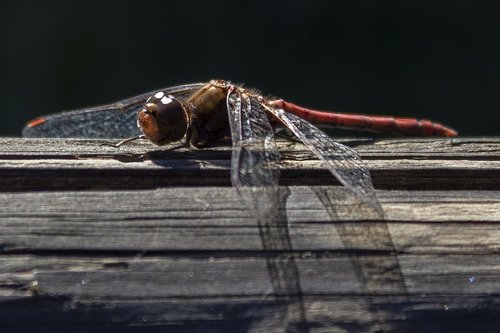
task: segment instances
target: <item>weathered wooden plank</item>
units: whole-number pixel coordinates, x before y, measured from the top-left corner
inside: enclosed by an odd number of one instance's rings
[[[261,241],[255,221],[240,201],[234,188],[169,188],[153,190],[128,191],[14,192],[0,193],[0,243],[4,251],[48,250],[96,251],[103,250],[118,251],[261,251]],[[455,191],[451,192],[379,191],[379,196],[396,248],[402,251],[431,252],[496,252],[500,247],[500,230],[497,225],[488,222],[500,222],[500,192],[483,191],[471,192]],[[294,248],[301,251],[344,250],[337,231],[338,226],[326,212],[320,201],[309,187],[291,187],[286,209],[289,231]],[[338,221],[352,221],[351,225],[376,225],[376,222],[356,222],[364,217],[359,205],[341,188],[336,188],[339,200],[336,208]],[[383,250],[365,241],[360,249]],[[346,232],[355,237],[356,229]]]
[[[116,143],[116,140],[98,139],[43,139],[21,138],[0,138],[0,158],[20,158],[28,156],[32,158],[51,156],[59,156],[74,157],[80,154],[88,155],[95,154],[122,157],[126,158],[135,155],[146,154],[153,157],[196,158],[211,156],[219,158],[229,158],[230,147],[225,145],[210,148],[198,149],[183,147],[181,142],[161,147],[156,146],[145,140],[135,141],[118,148],[111,147],[110,144]],[[336,138],[337,141],[355,148],[361,156],[370,159],[381,157],[385,159],[407,157],[422,158],[429,159],[435,157],[445,157],[459,159],[500,159],[500,138],[480,138],[403,138],[381,139],[377,140],[361,138]],[[296,142],[278,138],[278,145],[285,158],[308,159],[312,157],[305,147]]]
[[[0,141],[0,246],[0,328],[19,331],[41,329],[74,330],[81,326],[98,329],[122,330],[135,325],[151,330],[221,332],[330,331],[393,332],[492,331],[499,325],[500,263],[497,257],[500,246],[500,138],[362,140],[344,140],[358,150],[368,165],[378,188],[392,189],[376,191],[386,215],[383,222],[369,217],[366,208],[341,187],[294,186],[300,184],[335,184],[334,180],[308,152],[294,143],[279,141],[283,157],[281,184],[292,184],[286,207],[286,222],[276,236],[287,235],[290,243],[264,251],[259,226],[235,193],[229,186],[229,146],[198,150],[159,148],[141,141],[118,149],[101,145],[105,140],[4,139]],[[333,197],[334,205],[326,210],[315,193],[326,191]]]
[[[0,302],[5,306],[0,313],[0,327],[40,325],[44,327],[84,324],[105,325],[171,325],[177,329],[188,329],[195,323],[205,330],[210,330],[210,322],[219,324],[219,330],[226,325],[247,323],[250,327],[235,332],[257,330],[270,324],[266,322],[284,312],[290,298],[273,294],[264,258],[197,258],[152,256],[109,256],[105,257],[67,256],[57,258],[41,255],[7,255],[0,259]],[[476,331],[489,332],[499,311],[499,265],[496,256],[480,256],[402,255],[399,260],[406,273],[407,295],[394,294],[387,284],[380,282],[376,293],[367,295],[361,288],[347,257],[301,258],[297,259],[300,275],[303,311],[306,325],[323,328],[338,328],[346,325],[363,326],[368,332],[381,325],[407,330],[422,321],[427,324],[417,327],[417,332],[442,331],[427,322],[445,323],[456,316],[465,322],[480,317],[485,321]],[[290,325],[300,317],[296,314],[288,314],[287,321],[278,321],[282,325]],[[65,316],[36,316],[35,311],[50,311]],[[20,314],[31,316],[19,323],[12,320]],[[370,260],[375,263],[383,257],[373,255]],[[67,318],[82,315],[71,324]]]
[[[134,143],[118,149],[103,145],[114,141],[110,140],[40,139],[0,139],[0,188],[7,190],[83,189],[96,188],[151,188],[165,186],[229,186],[230,148],[226,146],[204,149],[194,149],[165,147],[159,148],[145,142]],[[349,141],[344,142],[355,146],[369,167],[376,187],[386,189],[420,189],[431,190],[456,189],[469,190],[473,189],[500,190],[500,139],[416,139],[412,140],[388,140],[372,143]],[[279,141],[283,159],[281,166],[282,173],[280,182],[285,185],[315,185],[338,184],[321,163],[302,147],[287,141]]]
[[[0,283],[3,287],[0,291],[0,299],[15,296],[32,297],[34,292],[40,295],[55,297],[62,296],[77,299],[93,299],[101,302],[107,299],[121,300],[125,299],[178,298],[257,297],[275,295],[266,267],[266,257],[200,256],[165,255],[109,256],[66,256],[59,258],[42,255],[7,255],[0,257]],[[403,254],[398,256],[405,282],[406,296],[437,295],[483,295],[498,294],[500,290],[500,261],[496,255],[409,255]],[[328,254],[321,256],[297,256],[296,262],[300,276],[300,292],[304,295],[330,296],[335,295],[367,295],[354,271],[349,257],[336,254]],[[399,290],[394,289],[383,280],[374,280],[373,292],[369,296],[382,295],[402,296]],[[359,255],[359,260],[369,260],[374,264],[384,260],[384,255]]]

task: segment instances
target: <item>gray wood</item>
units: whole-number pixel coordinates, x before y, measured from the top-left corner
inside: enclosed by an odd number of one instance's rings
[[[178,187],[149,190],[125,191],[8,192],[0,193],[0,242],[5,250],[62,250],[69,249],[86,251],[109,250],[132,251],[137,249],[159,251],[261,251],[261,241],[253,218],[239,200],[236,191],[231,188],[182,188]],[[496,224],[486,223],[500,221],[500,191],[455,191],[451,192],[413,191],[379,191],[378,195],[386,215],[386,221],[398,250],[424,252],[428,251],[461,252],[465,246],[469,252],[497,251],[499,247],[500,231]],[[291,187],[291,194],[287,203],[288,228],[291,235],[294,248],[298,250],[339,250],[343,249],[334,223],[312,191],[310,187]],[[346,221],[345,225],[361,225],[357,220],[363,219],[355,202],[347,201],[337,205],[338,220]],[[349,197],[344,189],[336,187],[336,191]],[[478,237],[487,242],[470,242]],[[363,243],[358,246],[370,247],[370,244]],[[377,222],[363,222],[372,225]]]
[[[0,187],[9,190],[81,189],[92,188],[149,188],[161,186],[229,186],[230,147],[224,146],[207,149],[189,149],[175,145],[160,148],[144,141],[133,142],[118,149],[104,145],[116,142],[112,140],[30,139],[1,139],[0,144],[0,171],[4,177],[0,178]],[[387,189],[420,189],[424,190],[469,189],[500,190],[500,139],[438,139],[382,140],[374,143],[368,140],[358,139],[339,141],[352,146],[358,150],[370,169],[375,187]],[[316,159],[299,144],[280,139],[279,144],[283,158],[281,183],[285,185],[315,185],[338,184]]]
[[[324,331],[395,332],[494,332],[499,327],[500,261],[500,227],[500,138],[351,140],[340,140],[356,148],[369,166],[385,216],[382,222],[362,204],[336,182],[302,146],[285,141],[279,142],[283,157],[281,183],[291,191],[286,204],[286,225],[280,225],[291,247],[264,251],[258,225],[229,183],[230,148],[223,146],[199,150],[168,147],[160,149],[142,141],[116,149],[100,144],[113,141],[2,138],[0,142],[0,329],[8,331],[127,331],[176,332],[180,331],[227,332]],[[335,203],[326,209],[316,194],[325,192]],[[275,276],[272,269],[282,269],[283,277]]]

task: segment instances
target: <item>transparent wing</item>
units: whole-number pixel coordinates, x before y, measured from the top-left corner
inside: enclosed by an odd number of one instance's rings
[[[286,201],[289,194],[288,188],[278,186],[279,174],[278,164],[280,159],[280,154],[274,139],[274,131],[269,123],[265,109],[257,98],[243,93],[237,88],[230,88],[227,98],[227,102],[233,145],[231,168],[231,182],[238,190],[240,197],[248,207],[258,223],[263,249],[271,254],[267,259],[267,266],[274,293],[280,296],[283,307],[278,310],[277,322],[286,327],[294,322],[303,322],[305,317],[304,307],[302,301],[298,270],[292,251],[286,214]]]
[[[158,91],[162,91],[168,94],[174,95],[181,99],[190,95],[195,91],[203,86],[205,83],[196,83],[160,89],[119,101],[115,103],[44,116],[36,119],[28,123],[24,128],[22,133],[24,137],[72,137],[95,138],[127,138],[141,134],[136,122],[136,115],[148,98]]]
[[[320,130],[308,122],[294,115],[273,107],[266,106],[266,110],[272,113],[275,117],[307,146],[317,157],[321,159],[332,174],[347,188],[354,193],[361,199],[382,213],[382,210],[375,193],[370,176],[369,171],[356,151],[346,146],[336,142]]]
[[[236,87],[227,94],[227,104],[233,144],[231,175],[232,184],[237,187],[244,186],[263,186],[270,187],[278,185],[279,173],[278,165],[280,158],[280,154],[274,139],[274,132],[268,120],[265,110],[259,101],[254,97],[241,92]]]

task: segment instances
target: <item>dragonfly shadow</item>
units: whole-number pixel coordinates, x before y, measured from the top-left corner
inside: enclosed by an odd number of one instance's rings
[[[263,186],[259,187],[249,187],[239,188],[239,194],[257,219],[260,236],[266,260],[269,277],[273,288],[273,293],[277,303],[281,305],[275,313],[272,331],[295,332],[308,332],[310,328],[306,320],[306,315],[300,283],[299,271],[291,243],[286,210],[286,202],[290,194],[289,188],[284,186],[278,188]]]
[[[272,289],[264,293],[261,300],[254,308],[255,317],[248,329],[251,332],[265,331],[282,332],[308,332],[311,328],[307,321],[300,281],[299,271],[291,242],[286,209],[286,203],[291,191],[285,186],[264,186],[242,186],[236,187],[242,203],[249,211],[250,215],[256,219],[262,246],[262,254],[265,258],[268,274]],[[148,159],[159,166],[167,167],[171,164],[162,160],[167,156],[172,159],[172,154],[187,154],[202,159],[202,154],[215,154],[211,151],[207,151],[194,149],[188,152],[184,151],[178,152],[178,146],[167,150],[150,151],[142,157]],[[261,306],[271,310],[273,315],[258,319]],[[220,159],[223,166],[228,167],[227,159]],[[259,324],[266,328],[260,331]],[[227,151],[220,154],[227,154]]]
[[[347,190],[341,188],[323,187],[313,187],[312,189],[326,210],[332,221],[339,221],[334,225],[342,243],[348,254],[362,293],[365,297],[366,305],[372,313],[376,313],[376,318],[383,327],[395,311],[387,311],[371,301],[372,296],[380,295],[381,291],[388,294],[403,296],[409,302],[409,298],[397,254],[387,223],[383,221],[383,213],[377,209],[362,202]]]

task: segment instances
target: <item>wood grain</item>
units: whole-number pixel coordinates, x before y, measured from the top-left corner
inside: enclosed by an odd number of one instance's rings
[[[370,168],[385,216],[384,220],[374,219],[357,199],[340,186],[302,146],[284,141],[279,142],[283,157],[281,184],[290,191],[286,205],[286,231],[292,248],[264,250],[258,224],[228,182],[230,149],[223,146],[200,150],[169,147],[161,150],[143,141],[117,149],[102,145],[112,141],[2,138],[0,146],[0,329],[11,332],[35,330],[85,332],[91,328],[104,332],[135,330],[157,332],[287,332],[494,332],[500,325],[500,258],[500,138],[358,140],[341,140],[357,149]],[[272,268],[294,269],[299,285],[277,288],[277,284],[287,282],[272,275]],[[334,199],[335,205],[327,209],[318,196],[322,190]]]

